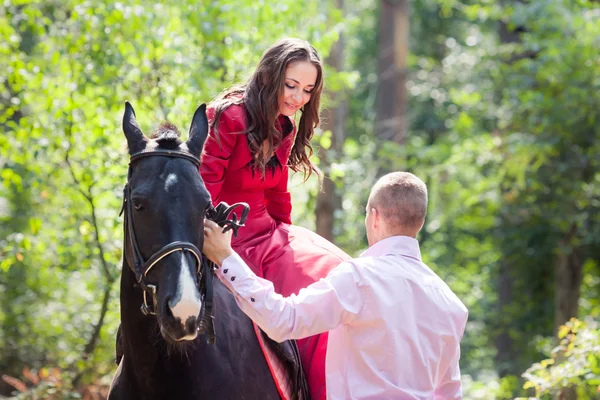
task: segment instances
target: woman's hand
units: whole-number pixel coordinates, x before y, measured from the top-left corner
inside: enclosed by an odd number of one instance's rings
[[[223,229],[214,222],[209,220],[204,220],[204,239],[203,254],[220,267],[225,259],[234,253],[234,252],[231,246],[232,229],[225,233],[221,233]]]

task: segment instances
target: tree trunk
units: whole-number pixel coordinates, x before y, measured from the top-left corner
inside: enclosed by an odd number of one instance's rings
[[[409,38],[409,17],[410,9],[408,0],[381,0],[380,7],[379,56],[379,87],[377,107],[376,136],[380,141],[392,141],[399,144],[406,144],[408,126],[408,96],[406,85],[408,70]]]
[[[580,291],[583,275],[583,264],[582,249],[578,247],[573,247],[572,244],[577,232],[577,226],[573,223],[570,230],[564,237],[559,246],[566,250],[561,251],[557,258],[556,269],[555,330],[557,332],[558,328],[573,317],[577,317],[578,309],[578,303],[580,295]]]
[[[512,303],[513,289],[513,278],[510,273],[509,264],[506,260],[500,262],[500,268],[497,285],[498,301],[496,305],[497,313],[497,323],[499,326],[498,333],[495,338],[495,343],[497,352],[495,359],[497,372],[501,378],[513,372],[511,369],[511,361],[513,361],[513,349],[512,340],[509,333],[510,327],[510,320],[506,320],[505,316],[507,316],[506,309],[509,309]]]
[[[328,95],[330,100],[330,106],[324,111],[321,126],[323,131],[331,131],[331,145],[328,149],[320,148],[318,153],[324,175],[323,185],[317,195],[315,212],[317,233],[334,243],[335,211],[341,207],[341,199],[336,190],[336,184],[331,178],[331,164],[340,157],[345,135],[345,122],[347,111],[347,104],[344,93],[337,93],[329,91]],[[334,44],[326,63],[338,72],[343,70],[344,39],[341,34],[338,42]],[[339,9],[344,9],[343,0],[337,0],[336,4]]]
[[[555,320],[555,334],[557,334],[559,327],[578,315],[578,303],[580,296],[580,290],[583,277],[583,265],[582,248],[573,246],[573,242],[577,232],[577,225],[573,223],[569,231],[565,235],[560,243],[561,250],[557,257],[556,268]],[[577,394],[574,387],[569,387],[561,390],[555,399],[562,400],[577,400]],[[557,364],[563,360],[563,354],[557,355]]]
[[[494,330],[496,333],[494,339],[496,350],[495,362],[497,372],[500,377],[517,373],[514,362],[520,347],[511,338],[510,333],[512,322],[512,316],[506,311],[511,309],[514,305],[513,297],[515,282],[515,277],[511,274],[510,269],[511,261],[506,259],[505,254],[504,259],[499,261],[496,287],[497,293],[496,314],[494,320]],[[517,27],[511,30],[505,21],[500,21],[498,29],[498,36],[502,44],[515,43],[520,42],[521,38],[522,27]],[[514,224],[511,220],[511,210],[501,216],[501,226],[510,226]],[[500,2],[503,7],[508,3],[512,4],[520,1],[507,0]],[[507,189],[502,189],[502,196],[504,199]],[[516,59],[509,59],[507,63],[513,63]]]

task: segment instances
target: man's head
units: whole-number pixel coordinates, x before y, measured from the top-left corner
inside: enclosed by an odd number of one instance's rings
[[[368,241],[370,246],[385,238],[398,235],[416,237],[424,223],[427,209],[428,198],[426,185],[415,175],[405,172],[394,172],[381,177],[372,188],[367,205],[365,223]]]

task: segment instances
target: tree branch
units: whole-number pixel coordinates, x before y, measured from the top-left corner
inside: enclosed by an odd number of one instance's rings
[[[99,251],[99,258],[105,282],[102,305],[98,321],[94,325],[91,336],[84,348],[82,356],[85,361],[95,350],[106,315],[111,294],[111,288],[115,278],[110,271],[103,246],[100,240],[100,232],[94,198],[92,191],[93,183],[84,190],[80,181],[77,177],[74,167],[70,160],[70,152],[72,148],[72,122],[70,120],[65,132],[68,139],[68,145],[65,155],[65,160],[72,178],[79,192],[86,200],[90,206],[91,216],[91,221],[94,232],[94,243]],[[89,366],[78,372],[71,382],[75,388],[81,379],[88,370],[89,372]]]
[[[87,360],[94,350],[97,344],[107,311],[111,293],[111,285],[107,284],[104,290],[102,306],[99,320],[95,325],[90,339],[84,348],[82,355],[83,360]],[[82,369],[84,370],[79,371],[73,379],[72,382],[73,387],[77,387],[81,379],[91,368],[89,366]]]

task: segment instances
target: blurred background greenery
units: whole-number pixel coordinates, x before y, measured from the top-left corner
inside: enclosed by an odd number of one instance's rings
[[[114,340],[119,318],[118,289],[122,251],[122,222],[118,216],[128,163],[120,123],[125,99],[132,102],[145,132],[167,118],[186,132],[195,107],[249,74],[265,49],[280,37],[293,36],[311,41],[327,64],[323,122],[315,138],[315,159],[328,176],[320,193],[313,178],[303,185],[301,176],[291,177],[295,223],[316,230],[354,256],[367,247],[362,217],[368,191],[378,175],[391,170],[410,170],[428,183],[431,209],[420,239],[425,261],[448,283],[470,310],[461,361],[465,399],[562,398],[599,399],[600,373],[600,57],[600,3],[590,0],[282,0],[159,1],[4,0],[0,9],[0,245],[0,397],[68,399],[103,399],[114,370]]]

